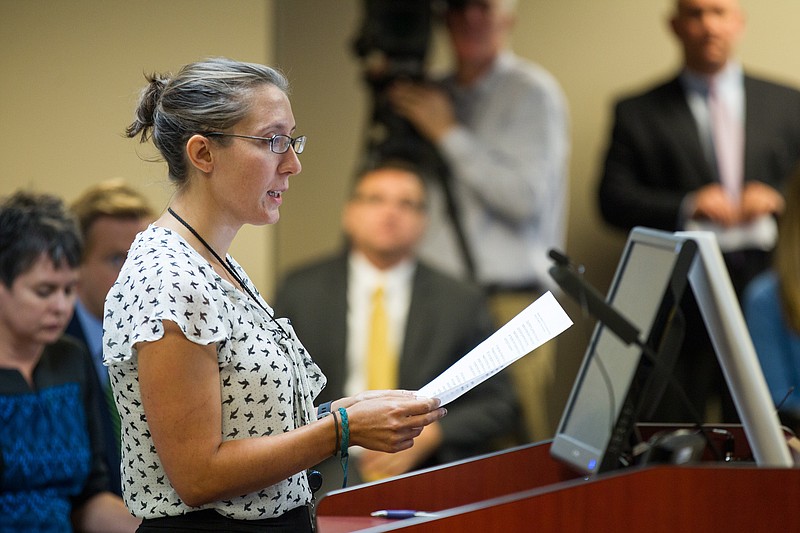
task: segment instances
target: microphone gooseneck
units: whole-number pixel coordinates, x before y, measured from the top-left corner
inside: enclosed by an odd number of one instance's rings
[[[571,263],[568,257],[555,249],[550,249],[548,253],[549,257],[555,261],[558,265],[568,267]]]
[[[565,292],[577,301],[586,306],[587,310],[628,345],[635,344],[643,348],[645,348],[639,337],[640,331],[614,308],[606,302],[604,297],[571,268],[571,262],[568,257],[551,248],[550,255],[557,263],[549,269],[550,275]]]

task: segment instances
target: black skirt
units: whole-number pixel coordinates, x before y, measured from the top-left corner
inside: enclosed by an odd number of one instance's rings
[[[239,520],[227,518],[212,509],[193,512],[182,515],[156,518],[152,519],[144,519],[138,529],[136,533],[155,533],[167,531],[175,533],[191,533],[201,531],[206,531],[240,533],[263,532],[309,533],[313,532],[310,510],[309,506],[302,506],[291,510],[278,517],[256,520]]]

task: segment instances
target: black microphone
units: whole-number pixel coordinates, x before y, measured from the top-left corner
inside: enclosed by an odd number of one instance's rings
[[[571,262],[569,258],[565,255],[555,249],[550,249],[548,253],[549,257],[555,261],[558,265],[567,267],[571,266]]]
[[[317,492],[321,487],[323,483],[323,476],[318,470],[314,469],[307,469],[306,473],[308,481],[312,494]]]
[[[633,344],[640,346],[644,345],[639,339],[640,331],[613,307],[606,302],[604,297],[593,287],[584,281],[583,277],[576,273],[568,257],[554,249],[550,249],[549,256],[557,263],[548,270],[550,275],[563,291],[586,306],[588,312],[594,316],[628,345]]]

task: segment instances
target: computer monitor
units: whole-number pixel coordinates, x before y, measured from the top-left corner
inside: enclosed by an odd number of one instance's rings
[[[792,466],[792,460],[723,260],[713,234],[702,232],[671,233],[635,227],[630,233],[606,300],[638,329],[650,355],[634,343],[628,345],[601,323],[597,324],[551,446],[551,454],[580,472],[590,475],[630,465],[633,427],[642,414],[655,407],[665,387],[680,346],[683,325],[678,305],[685,290],[693,291],[741,418],[757,465]]]
[[[688,284],[689,272],[695,258],[697,248],[694,242],[669,233],[636,227],[630,233],[606,299],[610,305],[639,330],[639,339],[649,350],[649,356],[642,347],[634,343],[628,344],[607,326],[598,321],[551,446],[551,454],[584,474],[593,474],[625,466],[630,452],[632,431],[643,410],[649,410],[656,405],[670,373],[682,339],[683,326],[679,303]]]
[[[793,467],[794,463],[787,441],[760,365],[752,340],[715,236],[710,232],[675,232],[676,237],[694,240],[698,244],[699,253],[690,272],[690,284],[710,337],[757,465],[775,467]]]

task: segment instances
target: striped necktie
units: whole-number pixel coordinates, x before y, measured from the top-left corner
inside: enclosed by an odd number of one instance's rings
[[[737,122],[733,116],[732,111],[726,104],[720,94],[715,79],[709,83],[708,106],[710,116],[714,150],[718,174],[721,183],[732,199],[738,203],[743,180],[743,152],[744,142],[742,125]]]

